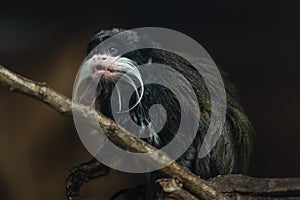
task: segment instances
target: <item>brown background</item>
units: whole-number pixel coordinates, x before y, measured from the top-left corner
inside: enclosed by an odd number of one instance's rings
[[[35,80],[44,81],[54,88],[70,96],[77,71],[84,58],[86,45],[90,37],[100,29],[116,27],[132,28],[146,26],[159,26],[178,30],[196,39],[211,55],[217,64],[222,66],[238,89],[244,106],[256,131],[255,150],[249,173],[254,176],[263,177],[281,177],[300,176],[299,142],[300,136],[299,120],[300,102],[299,58],[300,30],[300,1],[253,1],[249,2],[221,1],[202,1],[197,4],[191,4],[185,1],[172,3],[148,1],[141,3],[133,2],[111,3],[99,2],[43,2],[41,6],[36,2],[7,2],[1,5],[0,22],[0,63],[12,70]],[[10,200],[64,199],[64,182],[69,168],[90,159],[90,155],[81,143],[74,128],[72,119],[63,117],[48,107],[30,98],[8,92],[0,87],[0,191],[1,199]],[[112,192],[124,187],[132,186],[137,182],[144,181],[144,176],[120,173],[93,182],[83,187],[82,196],[92,200],[92,197],[103,197],[97,199],[106,199]]]

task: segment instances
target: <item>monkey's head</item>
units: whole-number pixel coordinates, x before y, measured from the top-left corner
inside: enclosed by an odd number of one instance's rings
[[[126,73],[133,75],[137,75],[138,65],[143,64],[149,60],[150,56],[148,56],[149,52],[145,54],[145,50],[139,50],[136,46],[147,43],[152,43],[143,36],[139,36],[136,32],[132,31],[126,31],[122,29],[117,29],[115,28],[111,30],[105,30],[101,31],[94,36],[89,43],[87,47],[87,62],[93,72],[92,77],[95,78],[104,78],[108,80],[112,80],[118,78]],[[118,34],[122,32],[122,34]]]
[[[88,78],[90,79],[92,86],[96,81],[98,85],[97,97],[105,96],[109,96],[115,87],[116,82],[122,77],[122,80],[133,87],[138,98],[137,103],[141,100],[144,90],[143,81],[139,69],[139,65],[151,62],[153,51],[151,48],[145,49],[140,49],[137,47],[146,44],[155,44],[146,37],[148,36],[142,36],[133,31],[125,31],[122,29],[116,29],[101,31],[94,36],[88,44],[87,49],[87,57],[83,66]]]

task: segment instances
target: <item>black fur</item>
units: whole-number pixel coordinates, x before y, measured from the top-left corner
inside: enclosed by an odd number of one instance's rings
[[[145,64],[151,59],[153,63],[158,63],[170,66],[185,76],[193,88],[197,96],[198,104],[201,113],[200,118],[199,127],[196,138],[190,147],[177,161],[182,165],[203,178],[210,178],[221,174],[240,173],[246,173],[248,168],[252,146],[253,134],[254,132],[251,125],[240,104],[234,87],[223,75],[227,98],[227,107],[226,122],[221,135],[212,151],[204,158],[198,159],[198,153],[199,147],[202,143],[209,124],[211,112],[210,95],[202,77],[190,63],[181,57],[172,53],[155,49],[144,49],[135,51],[122,55],[140,64]],[[143,123],[147,124],[150,118],[148,112],[150,107],[155,104],[161,104],[166,110],[168,118],[163,128],[158,134],[160,141],[159,145],[154,143],[150,139],[146,140],[159,148],[169,143],[173,138],[177,131],[181,116],[180,107],[179,103],[174,94],[167,88],[155,84],[145,85],[145,91],[141,103],[129,112],[133,119],[137,118],[136,123],[139,124]],[[110,92],[112,92],[113,85],[104,85],[108,82],[100,82],[102,90],[99,94],[98,100],[101,102],[100,111],[108,117],[112,118],[110,107]],[[123,30],[116,29],[99,32],[90,42],[87,49],[88,55],[96,46],[109,37],[118,33]],[[128,48],[134,47],[136,41],[144,40],[134,32],[125,39],[127,43]],[[207,62],[197,58],[197,63],[210,66]],[[134,95],[131,100],[132,105],[136,100]],[[169,81],[178,81],[169,77]],[[215,90],[219,90],[216,85]],[[209,75],[209,66],[207,69]]]

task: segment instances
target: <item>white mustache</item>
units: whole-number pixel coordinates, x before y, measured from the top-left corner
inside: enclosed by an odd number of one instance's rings
[[[137,100],[133,106],[127,110],[122,111],[122,107],[121,103],[122,101],[122,97],[119,87],[115,84],[118,96],[119,108],[119,113],[123,113],[128,112],[136,107],[140,103],[144,93],[144,86],[142,78],[140,73],[137,67],[137,63],[125,57],[117,57],[112,64],[115,69],[116,69],[115,73],[115,77],[120,77],[122,76],[125,81],[134,88],[135,94],[137,96]],[[104,84],[99,84],[100,77],[96,80],[88,81],[81,95],[76,95],[78,98],[78,102],[85,101],[85,104],[89,104],[91,107],[95,102],[98,95],[96,91],[98,85],[105,87]],[[81,70],[80,77],[78,77],[78,84],[75,88],[75,92],[78,91],[80,84],[81,84],[93,75],[93,71],[91,67],[92,58],[85,62]],[[117,79],[112,76],[112,82],[116,83]],[[86,98],[92,94],[96,94],[90,99]],[[107,81],[106,79],[103,80]],[[140,88],[140,90],[137,89]]]
[[[125,111],[122,111],[121,104],[122,100],[121,102],[122,95],[121,95],[118,87],[116,88],[117,90],[119,102],[119,113],[129,112],[129,111],[133,109],[140,103],[144,93],[144,86],[142,78],[140,73],[135,62],[127,58],[123,57],[120,57],[115,60],[114,65],[120,72],[122,73],[118,72],[115,73],[119,74],[124,77],[123,81],[124,80],[131,85],[134,89],[138,99],[132,107]],[[138,81],[138,85],[134,80],[134,77]],[[140,87],[140,93],[138,89],[138,88]]]

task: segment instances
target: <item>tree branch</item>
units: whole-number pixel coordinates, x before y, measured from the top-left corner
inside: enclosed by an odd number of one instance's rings
[[[266,198],[271,199],[300,199],[300,177],[288,178],[259,178],[251,177],[244,175],[236,175],[232,174],[230,175],[222,176],[218,176],[213,178],[207,181],[214,186],[219,189],[224,193],[229,194],[234,194],[240,197],[240,199],[261,199]]]
[[[220,191],[225,194],[229,195],[233,199],[246,200],[263,199],[276,199],[281,200],[285,199],[289,200],[300,199],[300,177],[296,178],[257,178],[251,177],[244,175],[231,174],[227,175],[219,176],[212,178],[207,181],[214,186]],[[183,188],[182,189],[182,184],[175,179],[170,178],[166,178],[157,180],[157,181],[161,186],[164,192],[168,195],[161,199],[198,199]]]
[[[275,199],[285,198],[286,199],[293,199],[300,198],[300,178],[274,179],[264,179],[254,178],[242,175],[229,175],[216,177],[207,181],[201,179],[180,166],[176,161],[159,171],[177,180],[180,187],[170,193],[169,198],[181,196],[181,199],[188,199],[197,198],[205,200],[246,199],[262,199],[271,197]],[[142,153],[151,152],[156,152],[157,149],[140,139],[134,136],[100,113],[83,105],[77,104],[72,104],[72,100],[47,86],[47,83],[36,82],[14,73],[0,65],[0,85],[7,87],[10,91],[20,93],[34,98],[46,104],[65,116],[72,116],[72,109],[88,119],[92,118],[97,120],[93,126],[100,124],[105,134],[109,139],[120,147],[126,150]],[[141,157],[150,163],[157,163],[161,164],[171,159],[165,153],[160,151],[159,153],[153,153]],[[95,120],[90,120],[92,124]]]
[[[140,139],[134,136],[100,113],[83,105],[75,104],[72,105],[72,101],[67,97],[55,91],[44,83],[36,82],[14,73],[0,65],[0,84],[6,87],[11,91],[21,93],[34,98],[48,105],[56,110],[61,114],[70,116],[72,109],[88,119],[97,119],[105,134],[110,140],[122,148],[131,151],[140,153],[157,152],[157,149]],[[191,193],[202,199],[209,200],[213,199],[224,200],[228,198],[206,182],[180,166],[177,162],[173,162],[173,163],[159,171],[171,177],[177,177]],[[142,157],[144,159],[150,163],[157,163],[162,164],[171,159],[165,153],[160,151],[159,153],[152,153]]]

